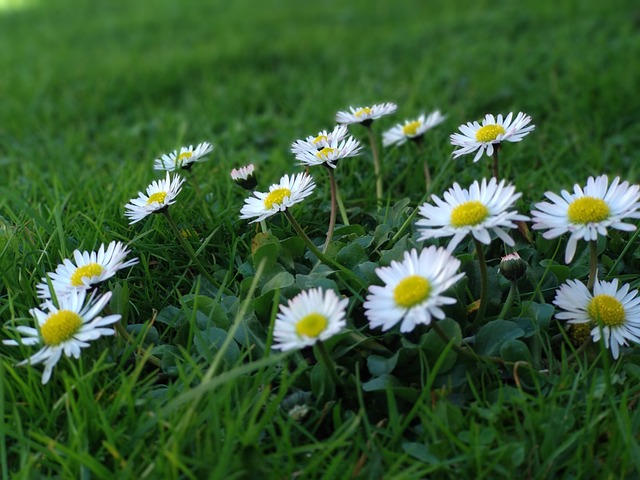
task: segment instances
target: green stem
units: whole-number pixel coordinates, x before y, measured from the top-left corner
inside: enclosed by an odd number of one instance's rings
[[[336,182],[336,198],[342,221],[344,225],[350,225],[346,212],[346,211],[340,192]]]
[[[316,344],[316,352],[319,354],[317,359],[322,363],[324,367],[329,373],[335,385],[342,386],[342,382],[337,372],[335,364],[331,358],[323,342],[319,340]]]
[[[597,275],[598,258],[597,245],[597,240],[590,240],[589,244],[590,248],[590,264],[588,282],[587,286],[588,290],[592,291]]]
[[[381,168],[377,144],[373,131],[370,125],[366,127],[367,129],[368,135],[371,147],[374,166],[374,173],[376,181],[376,198],[378,203],[381,203],[383,194],[383,188],[382,181]]]
[[[359,277],[342,265],[323,254],[313,243],[287,208],[284,212],[296,232],[315,256],[324,264],[332,268],[340,270],[344,275],[355,281],[363,288],[367,288],[367,285]]]
[[[126,327],[119,321],[114,324],[114,327],[117,332],[125,341],[139,352],[143,349],[140,345],[136,345],[136,342],[126,329]],[[150,363],[161,369],[162,365],[161,359],[153,355],[149,355],[148,360]]]
[[[267,228],[265,220],[262,220],[259,222],[261,227],[262,233],[268,233],[268,228]]]
[[[478,258],[480,271],[481,289],[480,304],[477,312],[475,321],[479,324],[483,323],[487,305],[488,287],[487,267],[482,244],[481,242],[474,238],[474,242],[477,256]]]
[[[423,145],[423,137],[419,137],[421,138],[415,142],[417,146],[418,152],[418,156],[423,156],[423,169],[425,178],[426,192],[429,192],[431,187],[431,178],[430,169],[428,161],[428,157],[425,155]]]
[[[325,241],[324,245],[322,249],[322,253],[326,253],[330,242],[332,238],[335,227],[337,212],[337,186],[333,169],[334,168],[328,167],[327,168],[330,180],[331,202],[330,219]]]
[[[504,319],[513,302],[517,289],[517,280],[511,280],[511,284],[509,292],[506,300],[500,313],[499,318]]]
[[[500,144],[496,144],[498,145],[494,145],[494,152],[492,157],[493,159],[492,169],[493,171],[493,176],[497,181],[499,178],[499,163],[498,158],[499,160],[498,151],[499,153]]]
[[[162,211],[163,212],[171,228],[178,239],[182,247],[203,276],[213,285],[220,288],[220,285],[205,268],[196,256],[195,252],[190,244],[182,235],[178,227],[170,213],[168,207]]]

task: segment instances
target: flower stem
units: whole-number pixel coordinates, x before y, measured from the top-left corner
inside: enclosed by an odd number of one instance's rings
[[[342,265],[323,254],[313,243],[287,208],[284,212],[296,232],[315,256],[324,264],[332,268],[337,269],[351,279],[356,281],[362,288],[366,288],[368,286],[359,277]]]
[[[316,348],[317,360],[321,362],[331,377],[331,378],[335,385],[342,386],[342,382],[338,375],[335,364],[331,358],[323,342],[319,340],[316,344]]]
[[[590,253],[589,274],[587,286],[588,290],[592,291],[597,275],[598,258],[597,245],[597,240],[590,240],[589,243],[590,249]]]
[[[518,289],[517,286],[517,280],[511,280],[511,284],[506,301],[505,302],[499,316],[500,319],[504,319],[513,302],[516,293]]]
[[[430,169],[428,161],[428,157],[424,154],[423,141],[423,137],[419,137],[415,142],[417,146],[418,152],[418,156],[423,156],[423,168],[425,179],[426,192],[430,192],[431,182],[431,178]]]
[[[162,211],[165,216],[171,228],[178,239],[182,247],[203,276],[213,285],[219,288],[220,286],[219,282],[213,278],[211,274],[204,267],[197,257],[191,245],[182,235],[178,227],[170,213],[168,207]]]
[[[327,167],[328,172],[330,180],[331,202],[330,219],[325,241],[324,245],[322,249],[322,253],[326,253],[330,242],[332,238],[335,227],[337,211],[337,186],[333,169],[331,167]]]
[[[492,157],[493,159],[492,169],[493,171],[493,176],[497,181],[499,178],[499,152],[500,144],[497,144],[494,149],[494,152]]]
[[[367,128],[368,135],[371,147],[373,160],[374,164],[374,173],[376,180],[376,198],[378,203],[382,202],[383,190],[381,168],[377,144],[373,131],[370,125],[365,128]]]
[[[340,194],[340,192],[336,182],[336,198],[342,221],[344,225],[350,225],[346,212],[346,210]]]
[[[262,233],[268,233],[268,228],[267,228],[265,220],[262,220],[258,223],[260,223]]]
[[[479,324],[483,323],[487,305],[488,287],[487,267],[482,244],[481,242],[474,238],[474,242],[477,256],[479,262],[481,286],[480,303],[476,316],[475,321]]]

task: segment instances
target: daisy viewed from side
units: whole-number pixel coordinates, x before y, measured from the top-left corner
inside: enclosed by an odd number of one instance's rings
[[[394,113],[397,109],[397,105],[390,102],[380,104],[376,104],[370,107],[356,107],[350,106],[348,111],[339,111],[336,115],[336,122],[342,124],[353,124],[358,123],[363,124],[366,126],[371,124],[375,120],[385,115]]]
[[[346,326],[346,308],[348,304],[348,299],[342,299],[332,290],[323,291],[320,287],[302,292],[289,301],[287,306],[280,304],[280,311],[276,318],[273,335],[275,342],[272,348],[284,351],[299,349],[313,345],[317,342],[329,339]]]
[[[440,111],[436,110],[428,115],[422,114],[416,119],[412,120],[408,120],[403,124],[398,124],[394,127],[383,133],[383,146],[400,145],[404,144],[408,140],[414,140],[422,139],[425,133],[430,129],[443,122],[446,117],[442,115]]]
[[[114,276],[118,270],[137,264],[138,259],[134,258],[125,262],[125,258],[130,252],[122,242],[113,241],[105,248],[105,244],[101,245],[97,252],[93,252],[74,250],[73,255],[73,260],[64,259],[62,264],[58,265],[55,271],[47,274],[58,299],[67,295],[72,291],[85,290]],[[44,299],[52,299],[47,278],[43,278],[41,283],[36,285],[38,297]]]
[[[315,136],[308,136],[303,140],[297,140],[291,144],[291,152],[295,155],[301,152],[314,152],[331,146],[333,142],[340,142],[348,135],[348,128],[344,125],[338,125],[331,131],[323,130]]]
[[[47,300],[43,305],[43,310],[36,308],[29,310],[37,323],[37,328],[22,326],[15,327],[16,331],[23,336],[18,340],[2,340],[5,345],[15,346],[24,345],[30,346],[43,344],[42,348],[28,359],[21,361],[17,365],[29,364],[33,365],[44,363],[42,383],[46,384],[50,379],[53,367],[57,364],[63,353],[68,357],[80,358],[81,349],[90,346],[89,342],[103,336],[115,334],[114,328],[107,327],[120,320],[121,315],[111,315],[104,317],[97,316],[110,300],[111,296],[110,292],[96,298],[92,295],[86,298],[86,290],[70,291],[68,296],[60,297],[60,304],[59,308]]]
[[[154,160],[154,169],[159,170],[174,171],[180,169],[184,169],[188,170],[192,168],[193,164],[206,160],[204,157],[210,153],[213,149],[212,143],[207,142],[202,142],[194,148],[191,144],[189,147],[181,147],[180,152],[176,150],[168,154],[164,154],[158,159]]]
[[[130,225],[138,222],[151,214],[160,212],[171,204],[175,203],[175,199],[180,192],[184,179],[175,173],[172,177],[167,171],[165,179],[154,181],[146,188],[146,194],[139,192],[138,198],[133,199],[125,205],[125,215],[130,221]]]
[[[284,175],[278,184],[271,185],[268,193],[257,192],[253,192],[253,195],[245,200],[245,204],[242,208],[240,218],[243,219],[254,219],[250,223],[261,221],[300,202],[312,193],[315,187],[315,184],[312,177],[305,173],[301,173],[292,176]]]
[[[243,188],[247,190],[252,190],[257,184],[257,180],[254,174],[254,164],[250,164],[237,169],[233,168],[230,175],[233,181],[235,182]]]
[[[452,252],[462,239],[470,234],[477,240],[488,245],[491,241],[490,232],[494,233],[509,246],[514,246],[514,240],[503,230],[517,227],[514,221],[526,221],[530,219],[514,210],[508,210],[522,194],[515,192],[515,187],[511,185],[506,185],[503,179],[499,184],[495,178],[491,178],[488,182],[484,178],[480,184],[476,180],[468,190],[461,188],[457,182],[444,194],[442,200],[436,195],[432,195],[432,200],[435,204],[424,203],[419,209],[419,214],[422,218],[416,222],[420,235],[419,240],[453,236],[447,249]]]
[[[520,111],[514,119],[512,111],[505,118],[500,114],[495,117],[491,114],[486,114],[481,125],[476,121],[459,126],[460,133],[451,134],[451,144],[460,148],[453,152],[454,158],[471,153],[476,152],[473,162],[477,162],[485,152],[490,157],[494,154],[494,150],[504,141],[513,142],[518,142],[535,129],[535,125],[530,125],[531,117]]]
[[[555,238],[567,232],[570,234],[565,253],[565,262],[570,263],[575,254],[578,240],[593,241],[597,240],[598,235],[606,236],[609,227],[624,231],[632,231],[636,229],[635,225],[622,222],[626,218],[640,218],[640,202],[640,188],[637,184],[630,186],[627,181],[620,183],[620,177],[615,177],[610,185],[606,174],[595,178],[589,177],[585,189],[575,184],[573,193],[563,190],[560,196],[552,192],[546,192],[545,196],[552,202],[538,202],[532,212],[533,230],[548,230],[542,234],[544,238],[549,239]]]
[[[338,160],[359,155],[362,153],[362,147],[359,141],[349,135],[346,139],[340,141],[336,138],[332,138],[322,141],[323,147],[318,148],[314,145],[307,149],[302,149],[301,146],[296,147],[295,159],[299,160],[301,165],[311,166],[324,165],[332,168],[336,168]]]
[[[605,346],[610,349],[614,359],[619,358],[619,346],[628,346],[628,341],[635,343],[640,343],[640,298],[637,290],[630,291],[630,284],[624,284],[618,290],[618,279],[609,282],[596,280],[594,286],[593,295],[583,283],[577,280],[569,280],[560,287],[553,302],[561,311],[555,315],[557,319],[567,321],[572,324],[586,324],[591,323],[595,326],[591,330],[591,335],[594,342],[599,342],[603,337]]]
[[[429,325],[434,317],[439,320],[446,318],[441,306],[457,303],[455,299],[441,295],[463,277],[464,273],[456,273],[460,265],[460,261],[443,248],[431,246],[419,252],[415,249],[404,253],[403,262],[392,261],[390,266],[376,268],[376,274],[384,282],[384,286],[372,285],[364,303],[365,313],[372,328],[381,327],[384,332],[400,322],[400,332],[411,332],[419,324]]]

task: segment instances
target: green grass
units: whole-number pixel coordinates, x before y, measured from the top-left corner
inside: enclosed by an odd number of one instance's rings
[[[425,151],[436,170],[433,192],[491,174],[487,158],[474,164],[468,156],[453,161],[448,136],[461,124],[492,112],[525,111],[538,128],[520,144],[509,144],[502,150],[502,174],[523,191],[522,211],[549,190],[567,189],[601,172],[639,182],[640,120],[640,70],[634,67],[640,54],[640,11],[633,1],[411,1],[297,2],[145,1],[73,2],[24,2],[0,12],[0,164],[4,176],[0,186],[0,319],[8,326],[30,318],[28,311],[36,305],[35,284],[75,249],[94,250],[103,242],[121,240],[129,244],[140,263],[108,283],[115,294],[110,308],[122,314],[134,340],[106,338],[85,351],[80,361],[62,359],[46,387],[40,384],[42,367],[14,367],[31,349],[0,346],[0,466],[3,478],[350,478],[600,478],[633,478],[639,475],[638,355],[629,355],[614,363],[599,349],[568,362],[571,347],[542,336],[546,375],[502,365],[465,366],[448,378],[460,384],[442,384],[449,352],[442,345],[435,359],[416,347],[421,337],[383,336],[366,328],[361,302],[350,303],[350,325],[407,356],[404,388],[366,389],[373,355],[387,355],[344,337],[331,345],[340,365],[351,374],[346,388],[335,393],[309,352],[286,355],[269,352],[268,333],[279,304],[302,286],[321,284],[358,298],[337,276],[321,269],[316,273],[283,215],[268,221],[281,246],[262,276],[251,258],[255,227],[237,219],[245,196],[229,179],[230,168],[254,162],[262,191],[286,173],[299,171],[289,150],[292,141],[333,126],[335,112],[355,105],[394,101],[400,111],[373,124],[378,132],[418,113],[440,108],[448,119],[429,134]],[[337,234],[335,251],[385,225],[365,254],[382,265],[416,242],[399,228],[425,196],[422,179],[416,173],[410,146],[385,151],[386,203],[395,209],[377,211],[369,155],[341,164],[338,179],[351,218],[364,229]],[[205,203],[187,186],[171,211],[181,227],[195,230],[190,240],[211,274],[229,289],[225,294],[201,279],[160,215],[129,227],[122,206],[153,180],[152,159],[180,146],[207,140],[215,143],[213,158],[194,169]],[[322,242],[330,202],[325,172],[318,172],[316,194],[293,212],[313,239]],[[638,282],[638,262],[634,244],[626,255],[620,253],[631,236],[614,235],[606,251],[628,281]],[[297,403],[309,409],[299,421],[287,413]],[[555,244],[538,247],[540,258],[553,258]],[[553,298],[553,286],[538,278],[547,302]],[[492,249],[488,258],[494,268],[501,249]],[[579,276],[579,265],[565,275]]]

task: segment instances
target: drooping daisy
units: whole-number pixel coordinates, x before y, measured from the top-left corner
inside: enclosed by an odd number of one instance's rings
[[[370,125],[375,120],[385,115],[393,113],[397,110],[397,105],[389,102],[388,103],[376,104],[370,107],[349,107],[350,112],[344,111],[339,111],[336,115],[336,122],[342,124],[351,124],[360,123],[366,126]]]
[[[461,279],[465,273],[456,274],[461,262],[444,249],[431,246],[418,253],[415,249],[404,253],[403,262],[392,261],[390,266],[377,268],[376,273],[385,284],[384,286],[371,285],[364,304],[365,312],[372,328],[382,327],[383,332],[400,322],[400,332],[410,332],[419,324],[429,325],[433,318],[444,319],[445,315],[440,306],[454,304],[456,300],[441,294]]]
[[[146,194],[139,192],[138,198],[131,199],[129,203],[125,205],[125,216],[130,220],[130,224],[136,223],[152,213],[158,213],[172,204],[175,203],[175,199],[180,192],[184,179],[175,173],[172,177],[167,171],[165,179],[154,181],[146,188]]]
[[[348,128],[344,125],[337,125],[331,132],[324,130],[320,132],[315,136],[309,136],[302,140],[299,139],[292,143],[291,148],[292,153],[296,155],[302,152],[315,152],[326,147],[330,147],[334,141],[336,142],[340,142],[348,135]]]
[[[383,133],[383,146],[398,145],[402,145],[408,140],[414,140],[421,139],[428,130],[444,121],[446,117],[442,115],[440,111],[436,110],[428,115],[422,114],[416,119],[405,121],[404,125],[398,124],[394,127]]]
[[[496,118],[491,114],[486,114],[481,126],[477,121],[466,123],[468,124],[459,126],[460,133],[455,133],[451,135],[451,144],[460,148],[453,152],[454,158],[477,151],[473,161],[477,162],[486,150],[487,155],[491,157],[494,153],[494,149],[499,147],[500,143],[505,141],[514,142],[519,142],[528,134],[535,129],[535,125],[528,125],[531,121],[531,117],[520,111],[512,122],[513,113],[511,111],[504,120],[500,113]]]
[[[503,230],[516,227],[515,221],[526,221],[530,218],[509,209],[522,194],[515,192],[515,187],[511,185],[506,185],[503,179],[499,184],[495,178],[491,178],[488,183],[484,178],[480,184],[476,181],[470,186],[469,190],[463,189],[456,183],[443,195],[443,200],[432,194],[432,200],[435,204],[424,203],[419,209],[419,213],[422,218],[416,224],[421,235],[419,240],[452,236],[451,240],[447,249],[452,252],[462,239],[469,234],[479,241],[488,245],[492,241],[489,232],[493,232],[509,246],[514,246],[514,240]]]
[[[587,241],[596,240],[598,235],[606,236],[608,227],[624,231],[632,231],[636,229],[635,225],[622,222],[626,218],[640,218],[640,202],[640,188],[637,184],[630,186],[627,181],[620,183],[620,178],[616,176],[609,186],[607,175],[602,175],[596,178],[590,176],[584,189],[575,184],[573,193],[563,190],[560,196],[552,192],[546,192],[545,196],[553,203],[545,202],[537,203],[532,213],[533,217],[533,230],[547,230],[542,237],[549,239],[555,238],[567,232],[571,234],[568,241],[565,253],[565,262],[569,263],[574,257],[578,240],[583,239]]]
[[[321,148],[311,148],[304,150],[299,148],[295,155],[296,159],[300,161],[300,164],[308,166],[325,165],[332,168],[336,168],[338,160],[359,155],[362,153],[362,145],[352,136],[340,141],[334,138],[330,139],[328,143],[324,141],[322,142],[327,144]]]
[[[268,193],[254,192],[253,195],[245,200],[245,204],[241,210],[241,219],[256,218],[249,223],[261,221],[300,202],[312,193],[315,185],[312,177],[305,173],[300,173],[292,176],[284,175],[278,184],[271,185]]]
[[[47,274],[58,299],[67,295],[72,291],[79,290],[88,290],[94,285],[113,277],[118,270],[132,266],[138,262],[137,258],[124,262],[125,258],[130,252],[122,242],[113,241],[105,248],[103,243],[97,252],[93,252],[74,250],[73,255],[73,261],[69,259],[64,259],[62,264],[57,265],[55,272]],[[52,299],[47,278],[43,278],[41,283],[35,286],[40,299]]]
[[[599,342],[603,336],[605,345],[611,351],[615,360],[619,355],[619,347],[628,345],[628,341],[640,344],[640,298],[637,290],[630,291],[630,284],[625,284],[618,290],[618,279],[611,282],[595,280],[593,295],[582,282],[575,280],[569,280],[560,287],[553,302],[556,306],[563,310],[555,315],[557,319],[566,320],[573,324],[583,324],[591,322],[596,325],[591,331],[591,335],[594,342]]]
[[[3,344],[12,346],[25,345],[29,346],[43,344],[42,348],[28,359],[21,361],[17,365],[29,364],[33,365],[44,363],[44,370],[41,383],[45,384],[49,381],[53,367],[57,364],[63,352],[67,357],[79,358],[82,348],[88,347],[90,341],[106,335],[114,335],[115,331],[107,326],[120,320],[121,315],[111,315],[104,317],[97,316],[110,300],[111,296],[110,292],[96,298],[92,295],[87,299],[85,290],[70,291],[68,296],[60,298],[60,304],[59,308],[49,301],[44,302],[43,307],[44,311],[37,308],[31,309],[30,313],[37,322],[37,328],[22,326],[14,328],[17,332],[23,335],[19,340],[3,340]]]
[[[154,161],[154,169],[159,170],[174,171],[180,169],[190,170],[194,163],[206,160],[204,157],[210,153],[213,149],[213,145],[208,142],[202,142],[194,148],[191,144],[189,147],[181,147],[179,154],[176,150],[168,154],[163,154],[162,157]]]
[[[252,190],[257,184],[257,180],[254,174],[254,164],[250,164],[237,169],[234,168],[231,172],[231,179],[243,188],[247,190]]]
[[[346,326],[346,308],[348,304],[348,299],[342,299],[332,290],[324,291],[320,288],[303,291],[288,302],[288,306],[280,305],[280,311],[276,318],[273,335],[275,343],[272,348],[284,351],[302,348],[313,345],[317,342],[326,340],[334,335]]]

